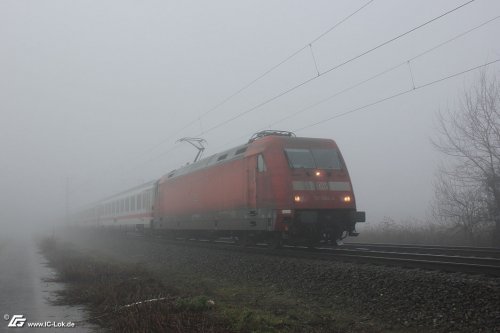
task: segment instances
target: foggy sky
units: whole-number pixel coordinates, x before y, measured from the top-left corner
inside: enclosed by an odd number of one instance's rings
[[[187,144],[175,144],[183,136],[201,136],[208,141],[206,156],[245,142],[252,133],[267,127],[284,130],[294,130],[413,87],[409,66],[403,66],[370,82],[277,124],[273,123],[282,118],[414,56],[456,35],[500,14],[500,1],[479,0],[417,31],[331,72],[294,91],[223,126],[207,132],[212,127],[318,74],[309,47],[214,111],[208,111],[354,11],[368,1],[114,1],[38,1],[1,0],[0,9],[0,225],[38,223],[64,214],[66,180],[69,184],[71,209],[153,179],[192,160],[196,152]],[[424,218],[433,195],[432,182],[440,157],[429,142],[436,133],[436,111],[457,108],[459,96],[479,77],[476,71],[297,132],[299,136],[330,138],[336,140],[346,160],[352,179],[359,209],[366,211],[369,222],[375,222],[388,215],[396,219]],[[313,44],[312,49],[320,72],[343,62],[466,1],[376,1]],[[418,86],[451,74],[500,58],[500,19],[411,62],[414,83]],[[489,67],[487,71],[499,73],[498,63]]]

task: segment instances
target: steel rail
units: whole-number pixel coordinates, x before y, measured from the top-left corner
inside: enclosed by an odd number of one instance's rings
[[[375,251],[370,251],[346,249],[325,249],[319,248],[318,251],[322,253],[329,253],[326,251],[333,251],[340,254],[353,255],[393,258],[408,259],[442,262],[468,263],[469,264],[485,265],[500,266],[500,258],[479,257],[461,256],[454,255],[432,254],[397,252]]]
[[[430,270],[435,270],[449,272],[454,272],[478,274],[500,277],[500,266],[495,265],[481,264],[448,261],[444,257],[442,261],[386,256],[368,256],[364,254],[339,254],[341,253],[326,254],[322,253],[318,254],[311,253],[310,259],[337,259],[344,261],[359,263],[379,264],[383,265],[404,267],[407,268],[416,268]]]
[[[264,245],[246,246],[238,246],[237,244],[226,241],[216,241],[214,242],[184,239],[170,239],[155,237],[144,237],[144,241],[182,246],[208,248],[217,250],[230,251],[263,255],[296,258],[312,260],[318,260],[335,261],[392,266],[449,272],[455,272],[473,274],[481,274],[491,276],[500,277],[500,260],[495,258],[483,258],[407,253],[342,249],[334,248],[314,248],[294,247],[288,246],[278,249],[273,249]]]
[[[392,252],[422,253],[435,254],[441,254],[456,255],[474,257],[479,257],[500,258],[500,249],[496,248],[484,247],[451,246],[423,245],[401,244],[368,243],[345,243],[338,248],[348,249],[365,250],[372,250]]]

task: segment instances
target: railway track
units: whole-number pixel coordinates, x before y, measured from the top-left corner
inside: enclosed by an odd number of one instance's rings
[[[331,255],[342,260],[348,261],[388,265],[433,270],[437,270],[449,272],[457,272],[488,275],[500,277],[500,258],[480,257],[453,255],[435,254],[415,253],[388,251],[348,249],[320,249],[315,250],[322,255]]]
[[[382,245],[373,243],[371,248],[364,244],[349,245],[336,248],[321,247],[313,248],[286,246],[279,249],[272,249],[264,244],[259,244],[252,246],[239,246],[233,242],[227,241],[218,241],[212,242],[201,240],[169,239],[154,237],[144,237],[145,240],[162,243],[167,243],[182,246],[192,246],[222,250],[228,250],[249,253],[275,256],[299,258],[313,260],[340,261],[369,264],[392,266],[449,272],[456,272],[472,274],[481,274],[491,276],[500,277],[500,258],[490,256],[490,252],[473,251],[477,248],[469,248],[472,250],[466,253],[464,247],[458,251],[441,254],[447,250],[441,249],[440,254],[411,252],[423,247],[389,244]],[[438,251],[437,247],[430,247],[426,250],[422,249],[421,251]]]
[[[365,250],[373,251],[396,252],[414,253],[433,254],[440,254],[454,256],[485,257],[494,258],[500,258],[500,248],[484,247],[449,246],[423,245],[401,244],[366,243],[344,243],[340,248],[348,249]]]

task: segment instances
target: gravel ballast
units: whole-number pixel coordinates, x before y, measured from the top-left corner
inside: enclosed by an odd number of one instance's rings
[[[83,248],[99,251],[121,260],[145,263],[158,270],[191,272],[194,279],[201,278],[216,281],[222,285],[250,285],[263,290],[263,297],[253,302],[261,302],[265,308],[265,293],[286,293],[296,299],[297,307],[306,304],[311,308],[335,313],[350,314],[354,319],[349,331],[356,332],[370,331],[391,332],[500,332],[500,279],[482,276],[422,270],[318,260],[287,258],[196,247],[154,242],[138,237],[111,235],[107,233],[92,234],[85,238],[80,231],[77,237],[66,236],[72,242]],[[321,326],[326,332],[328,326]]]

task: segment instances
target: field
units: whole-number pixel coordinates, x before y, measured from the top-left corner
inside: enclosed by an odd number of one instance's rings
[[[493,331],[500,328],[500,315],[496,305],[500,303],[500,280],[491,278],[336,262],[262,256],[154,242],[139,237],[121,236],[103,233],[79,234],[64,234],[65,242],[49,238],[42,242],[43,251],[59,274],[59,280],[71,283],[70,287],[60,295],[60,302],[87,305],[92,312],[93,322],[109,329],[123,331],[159,331],[169,328],[181,332],[219,332],[223,331],[248,332],[446,332]],[[136,302],[157,299],[146,303]]]

